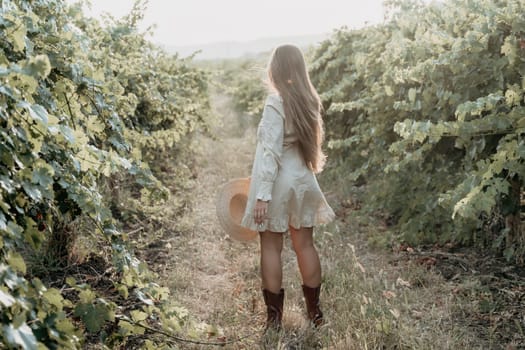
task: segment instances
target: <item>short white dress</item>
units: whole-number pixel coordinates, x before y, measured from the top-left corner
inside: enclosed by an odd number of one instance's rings
[[[267,230],[275,232],[286,232],[290,226],[297,229],[304,227],[312,227],[322,223],[327,223],[333,220],[335,215],[332,209],[328,204],[320,188],[314,173],[306,165],[299,149],[297,136],[291,123],[287,124],[281,97],[275,93],[267,97],[264,108],[262,117],[257,130],[257,143],[252,171],[249,192],[245,212],[240,225],[259,232]],[[260,226],[255,223],[253,212],[257,198],[269,202],[267,218]]]

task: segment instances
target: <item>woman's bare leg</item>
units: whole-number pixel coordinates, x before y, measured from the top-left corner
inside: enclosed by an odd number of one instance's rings
[[[279,233],[268,231],[260,232],[261,252],[261,266],[262,288],[277,294],[280,292],[282,281],[282,272],[281,255],[283,244],[283,233]]]
[[[313,227],[305,228],[301,228],[298,230],[290,226],[290,232],[293,248],[296,254],[300,272],[303,280],[304,285],[314,288],[319,286],[321,282],[321,267],[319,257],[313,241]]]

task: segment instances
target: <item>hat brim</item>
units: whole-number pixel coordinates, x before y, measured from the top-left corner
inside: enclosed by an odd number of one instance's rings
[[[240,225],[245,211],[247,201],[250,182],[250,178],[238,178],[230,181],[223,185],[221,189],[218,192],[216,202],[216,210],[218,219],[221,226],[224,230],[232,238],[239,241],[249,241],[255,239],[257,236],[257,232],[244,227]]]

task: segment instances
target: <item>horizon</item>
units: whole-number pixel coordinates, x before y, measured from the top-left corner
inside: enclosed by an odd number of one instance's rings
[[[274,40],[282,38],[309,37],[326,35],[329,36],[332,32],[327,32],[325,33],[310,33],[295,35],[287,35],[275,36],[259,37],[248,39],[242,40],[244,39],[229,39],[218,41],[200,43],[194,44],[180,45],[176,44],[167,46],[172,47],[194,47],[214,45],[223,44],[242,44],[260,41],[269,40]],[[334,28],[335,31],[339,28]]]

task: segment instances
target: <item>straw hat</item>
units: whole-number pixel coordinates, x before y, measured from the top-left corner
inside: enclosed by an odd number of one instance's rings
[[[242,219],[245,211],[247,201],[250,182],[250,177],[234,179],[223,185],[218,193],[216,203],[216,210],[220,225],[232,238],[241,241],[248,241],[256,238],[257,232],[241,226],[240,225]]]

